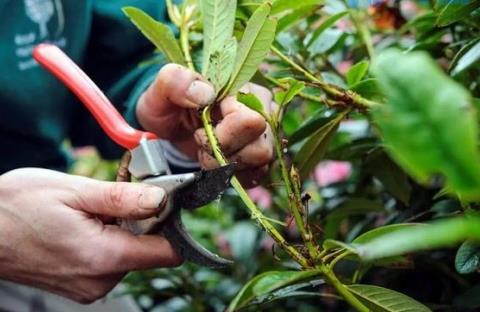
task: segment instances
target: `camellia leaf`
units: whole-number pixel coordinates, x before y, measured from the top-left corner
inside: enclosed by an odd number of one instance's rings
[[[470,42],[463,47],[457,54],[452,62],[451,71],[451,75],[454,76],[460,73],[468,68],[480,60],[480,39],[475,39]]]
[[[376,201],[363,198],[350,198],[340,205],[327,215],[325,220],[324,233],[324,238],[335,238],[339,229],[339,226],[342,220],[352,216],[359,215],[364,215],[368,213],[383,212],[385,211],[384,205],[380,201]]]
[[[323,158],[327,150],[328,146],[336,131],[340,123],[346,115],[346,112],[342,112],[337,116],[315,132],[311,136],[300,149],[295,158],[295,162],[302,178],[306,177]]]
[[[126,7],[122,10],[129,18],[137,28],[141,31],[144,36],[154,44],[156,48],[164,54],[168,61],[182,65],[186,65],[185,59],[171,29],[167,26],[155,20],[142,10],[132,7]]]
[[[355,252],[354,251],[355,257],[349,257],[349,259],[358,261],[360,259],[356,256],[357,250],[355,249],[357,244],[365,244],[375,239],[380,236],[384,235],[388,233],[392,233],[399,230],[406,229],[418,226],[425,226],[425,224],[417,223],[402,223],[400,224],[395,224],[387,225],[375,228],[360,235],[353,240],[350,244],[354,248]],[[393,256],[391,257],[379,259],[375,261],[367,263],[367,265],[371,265],[388,266],[392,265],[399,266],[407,266],[411,265],[408,257],[404,256]]]
[[[423,226],[410,227],[396,230],[397,231],[378,234],[376,238],[362,244],[357,244],[356,248],[357,252],[366,261],[400,255],[410,252],[451,246],[470,239],[476,241],[480,241],[480,217],[475,215],[471,216],[459,217],[439,221]]]
[[[376,177],[383,185],[386,191],[406,205],[408,205],[410,198],[412,188],[408,180],[408,177],[402,169],[394,162],[390,158],[382,149],[369,154],[366,158],[365,169],[366,171]]]
[[[286,91],[282,91],[275,93],[275,102],[281,107],[282,107],[290,103],[296,95],[297,96],[305,87],[305,83],[292,78],[284,78],[286,79],[281,79],[278,81],[284,85],[288,85],[288,89]]]
[[[321,293],[317,291],[305,291],[300,289],[308,287],[308,288],[317,287],[321,285],[326,283],[323,279],[316,279],[305,282],[298,283],[279,289],[264,296],[261,296],[251,303],[252,305],[269,303],[274,301],[291,298],[296,298],[303,297],[301,298],[310,297],[327,297],[330,295]]]
[[[263,296],[273,291],[294,283],[320,274],[320,272],[316,270],[311,270],[307,271],[272,271],[263,273],[250,280],[240,291],[230,304],[227,311],[235,311],[240,309],[245,306],[250,302],[258,297]]]
[[[447,26],[466,17],[470,15],[475,9],[480,8],[480,0],[472,0],[464,1],[454,0],[450,0],[441,10],[438,16],[437,21],[437,26]]]
[[[275,15],[283,12],[289,10],[296,10],[306,6],[318,5],[317,6],[324,4],[325,0],[304,0],[300,1],[296,0],[275,0],[272,5],[272,15]]]
[[[234,67],[235,62],[235,58],[237,51],[237,40],[233,37],[225,43],[225,45],[211,54],[209,60],[210,65],[208,66],[208,70],[206,74],[207,79],[213,84],[217,93],[227,84]]]
[[[347,285],[347,287],[370,311],[379,312],[432,312],[429,308],[414,299],[396,291],[377,286],[371,285],[353,284],[355,285]]]
[[[237,100],[240,102],[244,104],[251,109],[263,115],[265,114],[263,105],[261,101],[255,94],[251,93],[246,93],[248,94],[242,93],[240,92],[237,96]]]
[[[338,13],[327,18],[313,33],[309,39],[307,44],[305,46],[310,47],[318,38],[325,30],[332,26],[339,20],[343,17],[348,14],[348,11],[345,11]]]
[[[378,80],[374,78],[368,78],[361,81],[350,87],[350,90],[355,92],[369,99],[378,99],[383,102],[385,98],[385,96],[378,84]]]
[[[288,138],[288,143],[290,146],[295,144],[303,140],[308,137],[313,133],[326,124],[334,119],[334,117],[325,117],[323,112],[315,114],[302,123]]]
[[[455,259],[455,267],[457,271],[461,274],[469,274],[474,272],[480,269],[480,244],[471,242],[464,242],[460,247],[457,252]]]
[[[240,88],[252,78],[268,52],[274,39],[275,35],[276,21],[268,17],[270,13],[271,7],[270,3],[265,3],[256,10],[248,22],[246,28],[239,46],[234,68],[230,81],[226,90],[229,94],[235,95]]]
[[[312,14],[313,10],[314,10],[315,6],[303,6],[287,14],[284,15],[280,18],[279,18],[277,27],[276,32],[278,34],[301,22],[303,19]]]
[[[447,178],[448,186],[467,200],[478,199],[480,195],[480,156],[477,149],[477,117],[469,92],[442,72],[431,58],[422,52],[414,52],[406,55],[396,50],[389,50],[379,56],[373,70],[381,86],[388,98],[388,103],[374,110],[374,117],[381,129],[386,145],[392,156],[408,173],[422,182],[427,182],[435,174],[442,174]],[[416,135],[404,135],[412,132]]]
[[[204,52],[203,59],[203,65],[202,74],[206,77],[212,63],[218,62],[218,58],[223,58],[217,56],[217,60],[210,58],[216,53],[221,55],[224,48],[228,48],[232,49],[233,44],[232,41],[233,31],[235,19],[235,15],[237,4],[237,0],[200,0],[203,17],[203,27],[204,31],[203,48]],[[223,53],[225,58],[229,58],[231,51]],[[236,41],[235,43],[235,51],[236,49]],[[228,79],[230,74],[228,73]]]
[[[420,226],[426,226],[425,224],[417,223],[401,223],[399,224],[395,224],[383,226],[373,229],[360,235],[353,240],[351,244],[364,244],[369,242],[375,239],[380,236],[400,230]]]
[[[369,62],[367,61],[361,61],[350,68],[346,74],[346,78],[348,86],[352,86],[356,84],[361,81],[368,71],[369,66]]]

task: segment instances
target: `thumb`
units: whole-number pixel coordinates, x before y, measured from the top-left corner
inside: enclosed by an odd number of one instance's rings
[[[161,188],[154,186],[144,184],[123,182],[105,182],[85,178],[76,188],[76,199],[73,204],[72,208],[84,211],[89,213],[114,217],[132,219],[144,219],[159,213],[165,207],[167,200],[166,192]]]
[[[155,80],[146,91],[140,100],[138,109],[143,109],[149,111],[155,115],[166,115],[179,108],[184,108],[197,109],[207,105],[214,101],[215,97],[215,90],[200,74],[179,65],[173,64],[166,64],[160,71]]]

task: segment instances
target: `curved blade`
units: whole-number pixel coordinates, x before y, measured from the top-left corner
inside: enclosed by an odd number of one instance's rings
[[[176,191],[173,197],[173,206],[175,210],[182,209],[187,209],[191,210],[205,205],[219,198],[230,185],[230,180],[234,173],[235,165],[231,164],[212,170],[203,170],[195,173],[195,180],[189,184]]]
[[[164,222],[161,230],[166,238],[180,255],[183,259],[197,264],[203,266],[215,269],[224,268],[233,264],[234,263],[211,252],[202,246],[191,237],[186,230],[181,220],[180,210],[176,210],[170,214],[168,218]]]

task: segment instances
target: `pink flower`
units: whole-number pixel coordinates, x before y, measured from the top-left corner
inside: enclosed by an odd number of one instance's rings
[[[272,197],[269,191],[261,186],[259,186],[248,190],[248,193],[252,200],[262,207],[263,208],[268,209],[271,207],[272,203]]]
[[[352,169],[350,162],[338,161],[323,161],[315,168],[314,173],[314,178],[318,185],[322,187],[335,183],[346,181],[350,177]]]

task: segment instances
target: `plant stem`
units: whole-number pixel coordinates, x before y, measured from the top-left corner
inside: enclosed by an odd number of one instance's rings
[[[367,110],[375,106],[381,105],[379,103],[366,99],[354,92],[349,90],[345,90],[341,88],[327,83],[320,78],[317,77],[290,59],[278,49],[274,46],[272,46],[272,51],[282,60],[289,64],[294,69],[301,73],[313,83],[324,91],[328,95],[332,97],[335,100],[344,102],[344,104],[354,106],[362,110]]]
[[[265,79],[266,79],[270,82],[276,86],[285,90],[289,89],[288,88],[288,85],[284,84],[275,78],[269,75],[264,74]],[[323,103],[324,103],[324,99],[320,97],[300,92],[298,95],[303,98],[309,100],[316,102]]]
[[[331,267],[333,271],[333,269],[338,262],[345,257],[351,254],[351,252],[347,250],[348,251],[345,251],[339,255],[330,263],[330,267]]]
[[[288,253],[290,257],[304,268],[311,268],[312,266],[306,258],[296,249],[288,243],[285,239],[269,221],[265,217],[262,212],[258,209],[245,190],[237,178],[233,177],[231,181],[232,186],[233,186],[242,200],[249,210],[252,218],[256,220],[261,226],[275,241],[280,247]],[[215,138],[214,130],[211,119],[211,110],[214,105],[210,105],[202,110],[202,121],[214,155],[220,165],[227,165],[227,162],[220,148],[216,136]]]
[[[302,215],[303,209],[303,205],[300,198],[300,194],[294,190],[293,183],[285,162],[282,144],[278,134],[276,125],[268,119],[268,121],[273,132],[275,149],[280,165],[282,176],[284,181],[288,199],[289,206],[294,218],[296,225],[309,252],[310,256],[313,260],[318,259],[319,252],[313,242],[313,235],[308,227],[305,223]]]
[[[195,71],[194,65],[192,59],[190,51],[189,36],[189,22],[186,17],[186,6],[184,3],[182,10],[181,17],[182,15],[182,20],[180,28],[180,42],[181,46],[188,68],[194,71]]]
[[[322,265],[319,267],[325,277],[329,282],[344,299],[354,308],[358,311],[363,312],[369,312],[370,310],[352,294],[348,288],[342,283],[338,279],[332,269],[325,265]]]

